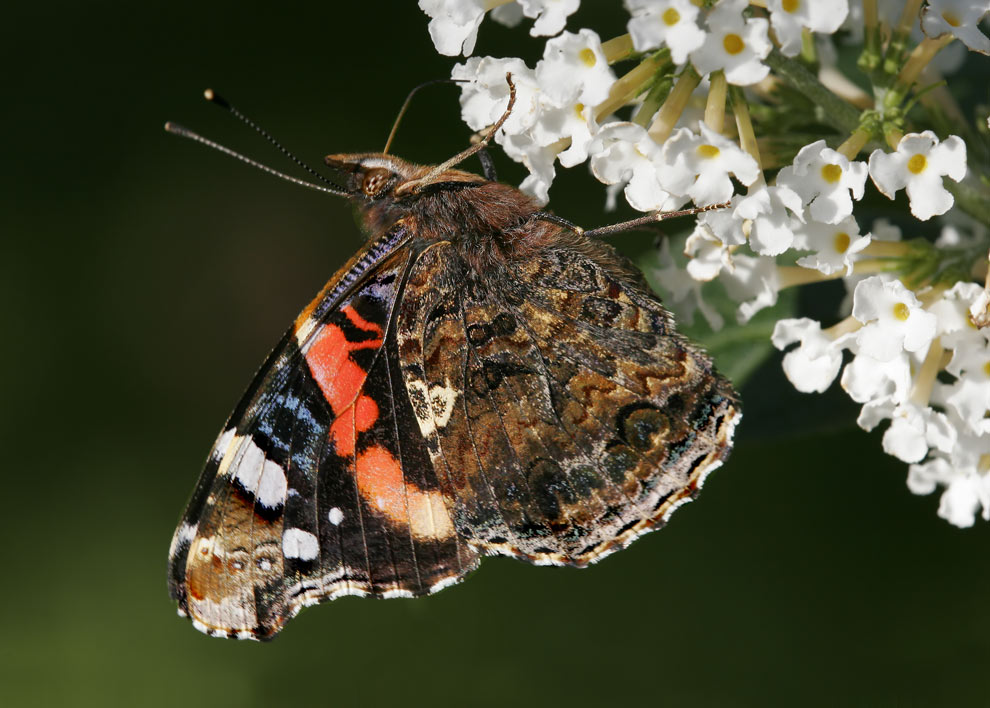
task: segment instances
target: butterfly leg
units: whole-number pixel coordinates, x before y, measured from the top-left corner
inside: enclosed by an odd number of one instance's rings
[[[589,237],[601,237],[649,226],[668,219],[711,211],[728,207],[730,203],[722,203],[674,211],[663,211],[653,212],[642,217],[615,224],[585,230],[579,229],[577,232]]]
[[[565,228],[579,234],[584,233],[583,229],[570,221],[553,213],[540,211],[533,214],[530,218],[532,220],[539,220],[549,222]]]
[[[478,156],[481,163],[483,176],[488,180],[492,182],[497,182],[497,175],[494,163],[489,152],[484,148],[478,151]]]
[[[516,89],[511,73],[506,73],[506,79],[509,89],[509,96],[506,108],[502,115],[479,142],[469,147],[443,163],[432,168],[430,172],[423,177],[402,183],[393,191],[396,198],[406,194],[418,192],[437,181],[438,177],[448,170],[475,154],[481,152],[488,145],[511,114],[516,100]]]

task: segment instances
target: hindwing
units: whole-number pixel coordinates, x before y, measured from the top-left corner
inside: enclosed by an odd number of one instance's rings
[[[427,249],[411,268],[398,315],[398,339],[401,365],[409,395],[438,476],[448,481],[456,530],[480,551],[521,557],[536,563],[584,565],[628,544],[638,535],[662,525],[676,507],[694,497],[707,475],[727,454],[739,415],[730,383],[715,372],[708,357],[674,332],[671,318],[645,285],[616,267],[571,247],[548,248],[481,273],[461,259],[457,246],[444,242]]]

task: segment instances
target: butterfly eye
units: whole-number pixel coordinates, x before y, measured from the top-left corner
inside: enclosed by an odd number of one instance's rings
[[[371,168],[364,176],[362,184],[362,190],[368,197],[375,197],[383,191],[387,184],[391,176],[391,172],[384,168]]]

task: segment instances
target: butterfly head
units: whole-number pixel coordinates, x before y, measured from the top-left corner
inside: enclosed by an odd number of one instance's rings
[[[437,175],[432,174],[433,167],[414,164],[392,155],[380,153],[330,154],[324,159],[328,167],[345,175],[344,188],[355,198],[360,200],[411,199],[443,187],[454,185],[465,186],[476,186],[488,183],[483,177],[462,170],[448,169]]]

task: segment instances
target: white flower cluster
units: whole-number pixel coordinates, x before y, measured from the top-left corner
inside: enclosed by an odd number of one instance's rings
[[[419,0],[430,19],[429,31],[440,54],[469,56],[453,69],[452,78],[462,82],[462,117],[473,130],[485,131],[504,114],[509,100],[508,73],[516,89],[515,106],[495,138],[509,156],[530,170],[521,187],[545,204],[557,169],[587,162],[592,174],[608,187],[610,198],[621,192],[633,208],[646,212],[722,204],[727,208],[702,213],[685,244],[686,267],[677,265],[664,243],[657,272],[672,309],[688,317],[698,310],[715,330],[724,325],[722,315],[702,298],[702,284],[717,280],[737,307],[736,320],[743,325],[762,309],[774,305],[782,288],[841,277],[852,292],[850,316],[829,329],[807,318],[780,320],[773,331],[773,345],[789,350],[783,360],[785,373],[800,392],[823,392],[837,377],[850,396],[863,406],[858,423],[867,430],[889,420],[882,444],[887,452],[910,464],[909,487],[918,494],[944,487],[939,514],[958,526],[972,525],[977,511],[990,520],[990,333],[989,289],[964,280],[953,287],[917,286],[917,293],[889,273],[890,262],[910,252],[897,230],[879,219],[864,233],[853,211],[870,180],[891,201],[904,189],[912,216],[921,222],[947,213],[956,203],[943,180],[961,181],[967,176],[966,144],[956,135],[941,140],[931,131],[916,133],[884,132],[891,151],[874,149],[867,159],[857,159],[869,139],[853,136],[835,150],[819,139],[802,147],[769,183],[761,168],[761,151],[742,96],[768,96],[774,81],[766,61],[774,45],[785,58],[807,50],[810,33],[832,34],[851,17],[863,28],[863,7],[848,0],[764,0],[754,12],[747,0],[720,0],[706,10],[693,0],[625,0],[628,34],[605,42],[591,29],[563,30],[580,0]],[[914,76],[953,38],[975,51],[990,53],[990,41],[977,26],[990,11],[990,0],[928,0],[917,17],[900,18],[904,4],[879,2],[879,22],[901,22],[898,31],[927,37],[906,60],[902,76]],[[524,17],[534,19],[530,35],[549,37],[534,69],[518,58],[471,57],[480,25],[489,10],[497,21],[513,25]],[[825,73],[838,74],[834,56],[825,51],[820,57]],[[637,66],[617,78],[611,65],[632,58]],[[735,130],[724,120],[731,91]],[[615,114],[630,109],[628,120]]]
[[[984,289],[974,283],[961,282],[945,292],[922,292],[920,298],[896,279],[871,276],[855,285],[851,318],[825,331],[818,322],[806,318],[780,320],[771,339],[780,350],[798,344],[784,356],[784,371],[799,391],[823,392],[842,371],[841,384],[850,397],[863,406],[857,423],[868,431],[889,420],[883,439],[884,451],[910,464],[908,486],[917,494],[932,493],[938,484],[945,486],[938,514],[958,526],[971,526],[979,510],[990,521],[990,417],[990,331],[976,327],[972,318]],[[844,349],[852,353],[852,359],[842,367]]]
[[[613,112],[636,98],[638,71],[617,80],[609,65],[615,58],[594,31],[562,32],[568,16],[577,9],[578,0],[519,0],[518,4],[489,0],[420,0],[420,6],[431,18],[429,31],[440,54],[472,54],[480,23],[489,9],[499,21],[514,21],[521,15],[537,18],[531,34],[550,35],[542,58],[533,70],[516,58],[473,57],[455,67],[451,77],[465,82],[462,97],[462,118],[476,131],[493,124],[504,111],[509,100],[505,74],[511,72],[519,94],[513,114],[495,139],[511,157],[526,166],[531,174],[521,187],[545,203],[555,174],[556,161],[568,168],[590,159],[593,172],[606,184],[626,183],[626,197],[635,208],[645,211],[671,208],[690,199],[702,205],[730,197],[730,173],[746,186],[757,178],[756,163],[724,138],[717,147],[693,121],[681,120],[682,129],[672,136],[673,128],[647,114],[636,122],[613,120]],[[788,38],[783,51],[793,54],[799,48],[802,29],[832,33],[848,12],[847,0],[826,0],[814,3],[771,2],[770,20],[744,17],[747,0],[720,0],[705,17],[691,0],[625,0],[631,14],[628,45],[614,50],[620,52],[648,52],[663,47],[670,49],[671,69],[690,65],[702,76],[720,71],[730,84],[745,86],[764,80],[770,70],[762,61],[771,50],[770,25],[779,36]],[[645,79],[660,66],[647,63],[638,69]],[[691,149],[697,157],[686,156]]]

